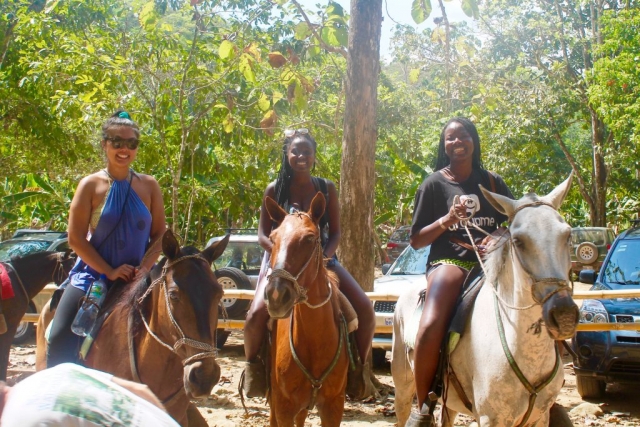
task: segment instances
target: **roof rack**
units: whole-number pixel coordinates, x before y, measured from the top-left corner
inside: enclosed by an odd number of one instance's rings
[[[46,230],[26,229],[19,229],[13,234],[12,238],[21,237],[29,235],[57,235],[58,238],[62,238],[67,237],[68,233],[65,231]]]

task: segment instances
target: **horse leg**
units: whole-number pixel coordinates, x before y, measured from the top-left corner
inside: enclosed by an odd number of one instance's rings
[[[451,427],[454,425],[455,419],[458,413],[458,412],[451,409],[443,406],[442,408],[441,419],[440,425],[443,427]]]
[[[321,421],[322,426],[332,427],[336,427],[340,426],[342,419],[344,411],[344,397],[341,395],[336,396],[332,399],[325,401],[323,405],[318,407],[318,411]]]
[[[187,419],[187,423],[188,427],[209,427],[207,422],[194,403],[190,402],[186,413]]]
[[[307,417],[308,413],[308,409],[305,409],[301,411],[295,416],[295,426],[298,427],[304,427],[305,421]],[[326,425],[321,415],[322,425],[324,426]]]
[[[410,415],[412,404],[416,389],[413,375],[408,357],[405,353],[405,346],[401,343],[402,339],[394,330],[394,342],[392,356],[391,371],[394,383],[395,391],[395,408],[398,421],[398,426],[404,426]]]
[[[10,352],[11,345],[15,334],[17,329],[18,323],[14,321],[9,323],[6,332],[0,336],[0,349],[2,349],[0,352],[0,380],[6,381],[8,364]]]
[[[53,318],[55,310],[51,311],[50,308],[51,299],[44,306],[40,314],[36,327],[36,366],[35,364],[36,371],[40,371],[46,369],[47,365],[47,343],[45,336],[46,329]]]

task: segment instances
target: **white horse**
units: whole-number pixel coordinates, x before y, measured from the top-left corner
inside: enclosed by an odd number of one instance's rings
[[[518,201],[481,189],[486,199],[499,211],[508,216],[510,224],[508,233],[498,240],[484,262],[486,277],[457,346],[448,356],[448,366],[444,376],[444,398],[441,425],[452,426],[457,412],[473,416],[481,426],[546,426],[549,422],[549,411],[563,385],[563,371],[554,340],[563,340],[573,336],[578,319],[578,309],[572,299],[569,277],[570,265],[570,227],[557,212],[570,187],[571,176],[546,196],[541,198],[531,192]],[[399,298],[395,309],[391,368],[396,392],[395,405],[400,427],[404,426],[409,416],[415,391],[413,350],[404,343],[414,341],[415,336],[405,339],[405,330],[417,331],[417,326],[411,325],[421,290],[425,288],[424,282],[408,290]],[[548,334],[540,333],[542,319]]]

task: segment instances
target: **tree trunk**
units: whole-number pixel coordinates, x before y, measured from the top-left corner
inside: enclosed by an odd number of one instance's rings
[[[593,196],[595,203],[595,208],[591,215],[591,225],[598,227],[607,227],[606,216],[606,201],[607,179],[607,172],[605,164],[605,146],[604,125],[597,115],[595,111],[591,110],[592,139],[593,153]]]
[[[346,92],[340,187],[341,225],[342,234],[339,257],[345,267],[366,291],[373,290],[374,262],[373,218],[375,179],[375,148],[378,134],[377,129],[377,87],[380,69],[380,43],[382,16],[382,0],[351,0]]]

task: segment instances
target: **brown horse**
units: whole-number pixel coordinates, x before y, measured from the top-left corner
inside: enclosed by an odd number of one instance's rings
[[[271,367],[270,423],[272,427],[281,426],[303,426],[309,409],[317,405],[322,424],[326,427],[339,426],[343,413],[348,364],[345,327],[340,311],[335,276],[329,274],[324,265],[320,237],[319,222],[325,210],[325,197],[319,192],[314,198],[307,213],[288,214],[271,198],[266,198],[266,207],[271,219],[280,225],[270,234],[273,245],[271,260],[272,272],[265,290],[265,298],[270,316],[277,320],[272,330]]]
[[[163,403],[171,416],[184,426],[189,425],[190,416],[200,417],[197,421],[204,421],[194,407],[189,408],[191,399],[207,396],[220,377],[220,368],[215,359],[216,353],[214,335],[217,325],[219,304],[223,291],[211,269],[211,263],[222,254],[229,240],[228,236],[201,252],[192,247],[181,248],[171,231],[167,230],[162,239],[162,249],[165,256],[151,271],[147,277],[139,282],[128,286],[113,305],[93,344],[85,362],[87,366],[107,372],[119,377],[146,384]],[[38,368],[42,367],[47,350],[40,345],[46,342],[42,335],[38,340]],[[38,335],[43,334],[44,328],[38,327]]]
[[[59,285],[65,280],[75,261],[75,257],[71,257],[70,252],[54,252],[44,251],[20,257],[13,257],[10,262],[3,262],[8,273],[15,296],[12,298],[0,301],[0,307],[7,326],[6,332],[0,336],[0,380],[6,380],[6,376],[10,349],[16,330],[27,310],[30,302],[48,283],[53,282]]]

